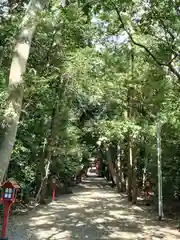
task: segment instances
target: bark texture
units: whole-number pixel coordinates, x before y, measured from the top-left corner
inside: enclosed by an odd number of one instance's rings
[[[118,193],[119,191],[120,193],[120,182],[119,173],[120,172],[116,171],[115,170],[113,162],[111,158],[110,150],[107,146],[106,152],[107,156],[107,161],[111,175],[113,180],[116,185]]]

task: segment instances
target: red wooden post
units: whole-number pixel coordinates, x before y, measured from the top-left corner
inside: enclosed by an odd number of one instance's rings
[[[56,187],[56,179],[54,179],[56,178],[52,179],[52,203],[55,199]]]
[[[12,202],[6,201],[4,203],[4,213],[3,222],[1,236],[0,240],[8,240],[7,234],[7,230],[9,217],[9,213],[11,208]]]

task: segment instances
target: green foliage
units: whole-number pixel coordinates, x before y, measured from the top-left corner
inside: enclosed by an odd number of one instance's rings
[[[56,175],[65,181],[69,180],[81,164],[87,164],[89,159],[97,153],[97,145],[98,139],[105,139],[109,143],[126,141],[127,134],[135,141],[137,148],[137,168],[140,176],[145,164],[145,159],[148,159],[148,172],[152,174],[155,181],[157,176],[156,151],[156,121],[159,116],[164,123],[162,130],[162,146],[164,193],[173,195],[180,192],[180,177],[179,164],[180,160],[179,147],[180,124],[179,107],[179,86],[171,72],[157,62],[167,65],[170,59],[177,69],[176,55],[179,51],[179,10],[174,1],[155,1],[146,4],[142,1],[101,1],[92,4],[82,1],[78,3],[72,3],[65,7],[61,7],[58,1],[53,0],[50,5],[40,16],[36,35],[33,41],[27,71],[25,76],[23,107],[16,142],[8,172],[8,177],[16,177],[21,183],[23,187],[33,184],[38,185],[47,159],[47,149],[51,149],[52,156],[50,168],[50,175]],[[0,26],[0,47],[4,46],[0,58],[0,63],[2,58],[2,67],[0,71],[0,113],[2,117],[7,97],[7,81],[13,46],[20,19],[23,14],[24,9],[18,7],[19,11],[12,12],[10,19],[5,19]],[[55,135],[51,130],[50,126],[54,109],[58,112],[55,121]],[[145,48],[135,44],[127,33],[129,31],[136,42],[143,44]],[[0,143],[3,139],[3,119],[1,119]],[[119,18],[117,11],[122,15],[123,24]],[[150,55],[146,48],[151,52],[154,58]],[[169,189],[170,185],[175,187]]]

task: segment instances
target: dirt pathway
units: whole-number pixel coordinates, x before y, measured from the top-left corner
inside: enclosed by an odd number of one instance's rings
[[[105,184],[104,180],[99,179],[95,179],[90,181],[86,181],[80,186],[74,189],[74,194],[68,195],[58,198],[56,202],[40,208],[26,216],[14,216],[11,223],[14,229],[9,232],[9,240],[80,240],[125,240],[130,239],[134,240],[138,239],[155,240],[162,239],[171,240],[180,239],[180,233],[165,222],[160,223],[152,218],[155,218],[148,212],[148,208],[141,208],[136,206],[132,206],[125,198],[117,194],[107,186]]]

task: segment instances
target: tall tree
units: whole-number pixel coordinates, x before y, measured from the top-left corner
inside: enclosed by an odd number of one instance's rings
[[[9,83],[8,87],[9,91],[7,106],[5,110],[4,119],[4,129],[5,127],[4,138],[0,147],[0,179],[2,183],[4,175],[8,167],[14,145],[15,143],[17,130],[21,112],[23,96],[23,74],[25,73],[26,69],[27,62],[29,55],[31,43],[38,23],[37,18],[40,12],[41,12],[48,2],[48,0],[31,0],[28,6],[24,17],[22,21],[19,35],[17,41],[15,45],[14,52],[10,69],[9,79]]]

